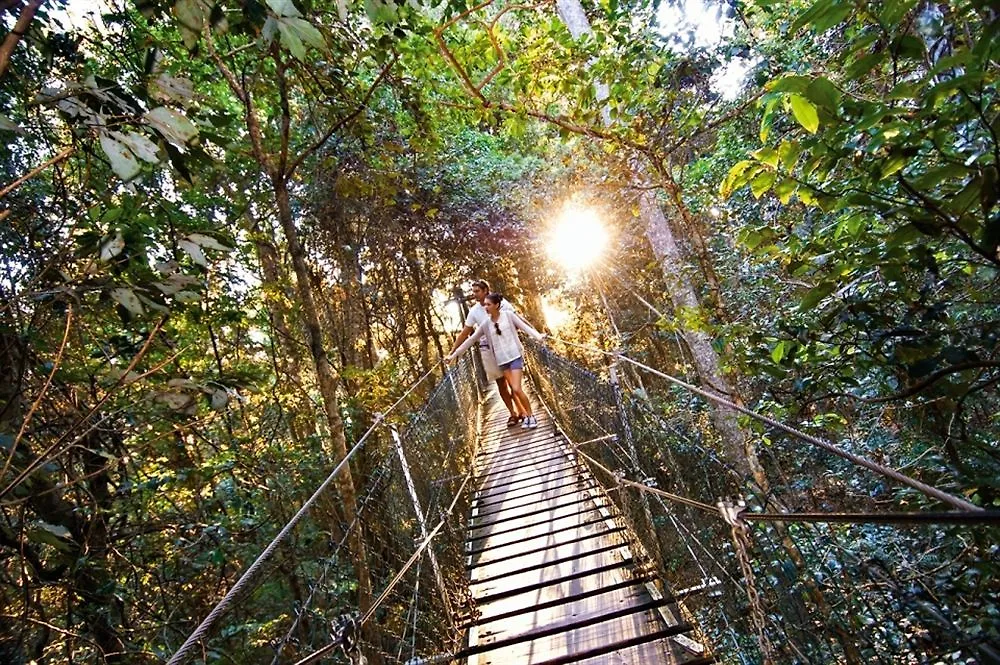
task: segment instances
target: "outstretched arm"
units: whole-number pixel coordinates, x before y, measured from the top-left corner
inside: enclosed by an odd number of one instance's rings
[[[544,339],[545,335],[539,332],[529,324],[520,316],[515,314],[512,318],[513,323],[516,328],[523,331],[536,340],[540,340]]]
[[[487,319],[452,352],[445,357],[445,362],[453,361],[469,349],[472,345],[474,343],[485,334],[487,325],[490,321]]]
[[[452,348],[448,351],[449,355],[455,352],[456,350],[475,330],[472,326],[465,325],[462,330],[453,343]]]

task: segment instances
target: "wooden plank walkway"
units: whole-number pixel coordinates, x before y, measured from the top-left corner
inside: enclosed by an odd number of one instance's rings
[[[505,664],[555,665],[560,663],[615,664],[685,663],[691,665],[714,662],[697,643],[683,635],[693,629],[679,620],[678,608],[671,598],[664,598],[651,583],[652,575],[637,568],[623,528],[614,518],[615,510],[592,475],[577,461],[572,449],[543,409],[535,409],[540,426],[534,430],[506,427],[507,411],[495,395],[487,409],[477,462],[477,493],[473,505],[466,546],[470,588],[477,616],[469,624],[468,646],[463,652],[470,665]]]

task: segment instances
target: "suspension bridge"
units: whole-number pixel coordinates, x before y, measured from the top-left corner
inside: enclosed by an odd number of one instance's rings
[[[997,579],[984,576],[996,553],[998,515],[816,437],[729,403],[791,439],[797,438],[829,457],[822,463],[849,476],[859,466],[925,500],[925,509],[907,512],[795,510],[741,476],[716,454],[696,421],[704,411],[675,391],[726,401],[620,354],[587,349],[663,379],[667,400],[624,394],[611,373],[584,366],[542,346],[527,346],[533,399],[539,407],[539,429],[506,428],[506,412],[471,353],[443,375],[422,405],[403,418],[399,413],[435,369],[420,378],[372,425],[169,660],[174,664],[204,657],[223,618],[268,621],[279,628],[265,648],[272,665],[325,662],[498,664],[631,663],[1000,663],[995,626],[975,614],[978,599],[997,592]],[[296,553],[295,584],[309,589],[293,608],[264,608],[257,590],[273,557],[348,463],[361,483],[356,517],[336,541],[314,547],[311,560]],[[377,597],[358,608],[342,577],[352,563],[345,544],[352,534],[364,539]],[[772,450],[768,472],[793,487],[796,482]],[[950,579],[947,599],[938,583]]]

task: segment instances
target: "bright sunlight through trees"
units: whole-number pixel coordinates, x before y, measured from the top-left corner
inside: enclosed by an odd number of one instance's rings
[[[579,205],[570,204],[565,206],[549,232],[547,245],[550,258],[568,272],[575,274],[587,269],[602,256],[608,242],[608,234],[607,229],[595,210]]]

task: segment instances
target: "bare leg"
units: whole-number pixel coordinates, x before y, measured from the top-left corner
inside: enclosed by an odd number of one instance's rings
[[[523,390],[521,385],[522,381],[523,370],[519,369],[511,369],[504,372],[505,377],[509,385],[515,401],[520,407],[525,416],[532,416],[533,414],[530,402]]]
[[[496,379],[496,383],[499,394],[505,405],[513,417],[518,417],[517,408],[512,396],[511,390],[505,375]]]

